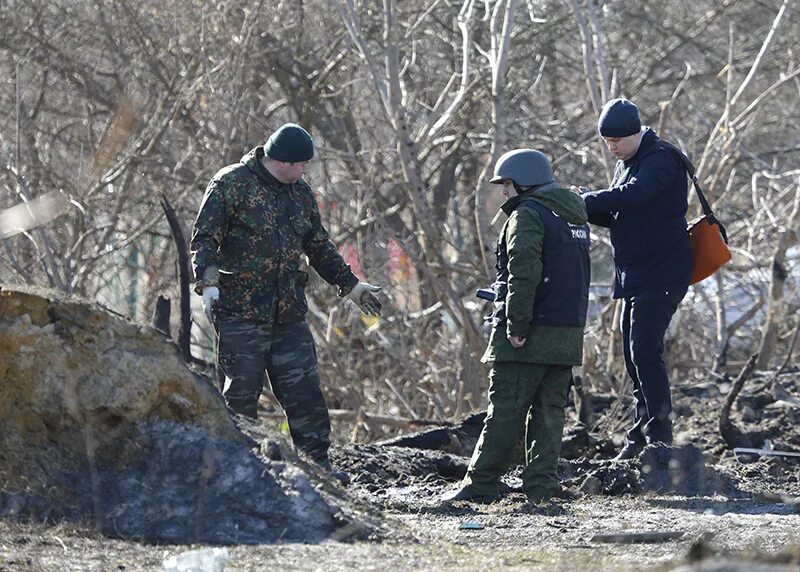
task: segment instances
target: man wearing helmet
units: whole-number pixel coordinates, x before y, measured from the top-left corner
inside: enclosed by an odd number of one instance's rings
[[[482,361],[491,364],[488,410],[483,429],[460,489],[446,496],[445,500],[491,502],[499,498],[499,481],[512,461],[514,450],[520,436],[525,433],[526,465],[522,474],[523,491],[533,502],[548,500],[558,489],[557,462],[562,436],[572,366],[582,363],[583,331],[587,314],[590,271],[587,214],[581,197],[555,183],[550,161],[543,153],[530,149],[517,149],[504,154],[497,162],[491,183],[499,185],[506,202],[501,207],[508,217],[501,230],[497,245],[496,281],[493,285],[495,296],[491,337]]]

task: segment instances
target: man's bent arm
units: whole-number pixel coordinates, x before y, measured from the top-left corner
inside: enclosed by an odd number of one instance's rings
[[[331,241],[328,233],[321,221],[321,217],[317,203],[314,200],[311,221],[311,229],[303,241],[304,250],[309,259],[310,264],[324,280],[330,284],[338,286],[338,295],[343,296],[350,292],[359,281]]]
[[[585,193],[583,197],[590,216],[594,216],[601,212],[607,213],[624,211],[628,209],[642,206],[676,184],[678,175],[683,172],[683,167],[669,151],[664,150],[652,154],[644,160],[637,174],[627,182],[621,185],[602,190]]]

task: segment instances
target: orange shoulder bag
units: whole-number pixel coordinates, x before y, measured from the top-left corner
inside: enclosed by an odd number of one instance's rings
[[[697,283],[710,276],[731,260],[732,256],[728,247],[728,237],[724,227],[714,214],[698,183],[693,164],[679,148],[667,142],[663,142],[669,147],[678,153],[682,160],[697,193],[704,215],[688,224],[688,232],[692,253],[692,267],[691,284]]]

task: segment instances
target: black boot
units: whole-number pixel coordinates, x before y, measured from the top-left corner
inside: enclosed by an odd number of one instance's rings
[[[641,445],[636,443],[628,442],[624,447],[618,454],[618,455],[611,460],[616,461],[623,461],[632,459],[636,457],[640,454],[644,447]]]
[[[499,493],[495,494],[478,494],[472,493],[466,486],[461,488],[447,493],[442,496],[442,501],[446,502],[465,501],[483,504],[491,503],[499,499],[500,497]]]

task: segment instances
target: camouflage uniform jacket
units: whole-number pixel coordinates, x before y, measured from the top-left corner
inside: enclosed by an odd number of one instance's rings
[[[322,223],[318,205],[308,184],[303,179],[293,184],[283,184],[276,180],[260,162],[264,155],[263,147],[257,147],[244,156],[241,162],[224,168],[215,175],[208,185],[192,233],[191,246],[196,292],[200,294],[205,286],[219,285],[220,297],[216,307],[219,315],[266,322],[287,323],[302,320],[308,308],[304,290],[308,276],[300,268],[301,254],[307,254],[311,265],[324,280],[339,287],[338,295],[342,296],[349,292],[358,281],[331,241]]]

